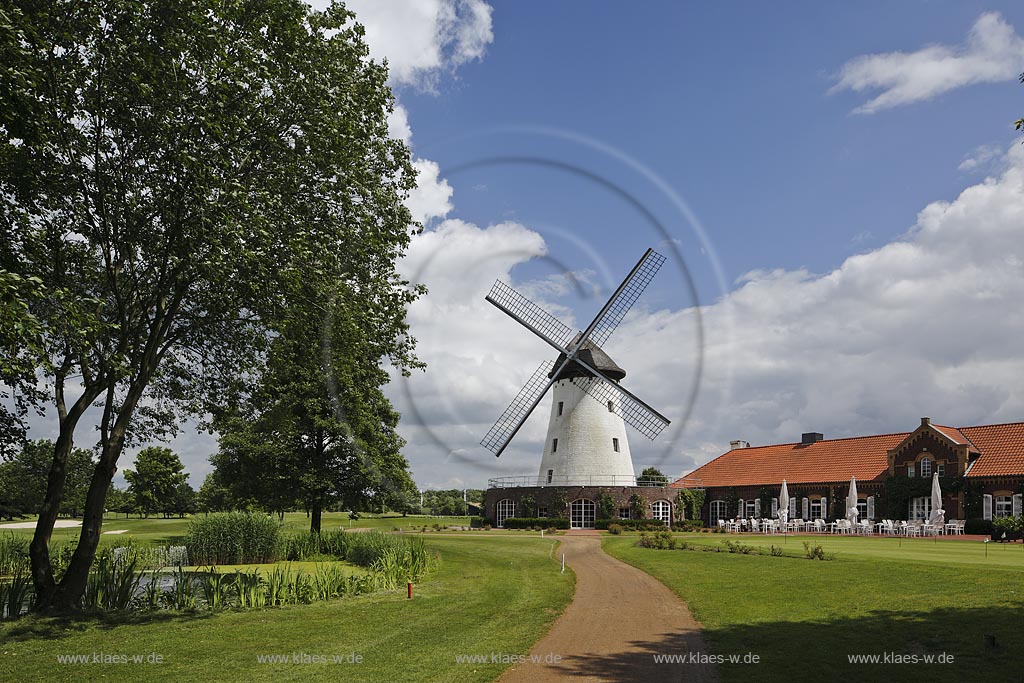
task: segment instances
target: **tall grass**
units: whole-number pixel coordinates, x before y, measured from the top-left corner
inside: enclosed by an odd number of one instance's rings
[[[0,576],[12,576],[29,569],[29,540],[25,537],[16,535],[10,532],[0,534]]]
[[[230,512],[193,518],[189,525],[185,543],[189,557],[195,565],[254,564],[272,562],[278,560],[281,550],[279,526],[271,517],[261,514]]]
[[[200,580],[200,584],[205,602],[208,608],[212,610],[216,610],[224,608],[229,605],[229,591],[228,589],[229,579],[228,575],[216,572],[215,568],[210,568],[210,570],[202,574]]]
[[[136,558],[125,552],[119,553],[115,550],[105,549],[100,555],[95,567],[88,577],[84,597],[85,608],[108,610],[125,610],[131,607],[143,574],[136,570]]]
[[[6,582],[0,581],[0,618],[6,617],[11,619],[15,619],[21,616],[22,611],[29,607],[32,597],[32,583],[31,574],[18,570],[10,581]]]
[[[266,586],[262,580],[258,571],[244,572],[236,570],[234,577],[237,603],[240,608],[263,608],[266,604]]]

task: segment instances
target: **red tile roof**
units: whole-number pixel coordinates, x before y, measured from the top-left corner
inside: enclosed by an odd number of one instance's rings
[[[685,477],[688,483],[698,480],[705,487],[780,484],[784,478],[790,484],[841,481],[847,481],[853,476],[862,481],[883,479],[888,471],[887,451],[899,445],[910,433],[826,440],[810,444],[795,443],[734,449],[698,468]]]
[[[673,484],[677,487],[699,485],[706,487],[764,485],[781,484],[783,479],[792,484],[848,481],[852,475],[862,481],[880,480],[886,478],[888,469],[887,451],[900,445],[912,432],[829,440],[808,444],[795,443],[734,449],[703,465]],[[968,472],[970,477],[1024,475],[1024,423],[1006,424],[959,428],[930,425],[958,444],[969,444],[972,451],[981,454]]]
[[[974,444],[981,455],[968,472],[968,476],[973,477],[1016,475],[1024,474],[1024,423],[1011,423],[1007,424],[967,427],[960,428],[961,432]]]

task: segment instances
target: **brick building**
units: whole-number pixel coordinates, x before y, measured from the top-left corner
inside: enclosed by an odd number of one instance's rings
[[[756,447],[740,441],[732,442],[732,449],[670,485],[674,487],[701,487],[706,491],[702,517],[706,523],[716,524],[718,519],[776,516],[781,483],[786,481],[790,498],[790,518],[831,519],[844,517],[850,477],[857,477],[860,519],[927,519],[931,511],[930,490],[932,474],[939,473],[946,519],[990,519],[1021,514],[1024,485],[1024,422],[959,428],[933,424],[925,417],[913,432],[826,440],[821,433],[804,433],[800,442]]]

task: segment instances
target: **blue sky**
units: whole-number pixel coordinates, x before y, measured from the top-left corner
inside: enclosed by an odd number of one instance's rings
[[[1007,2],[713,3],[533,3],[472,0],[353,0],[374,59],[387,59],[398,105],[390,120],[392,133],[411,144],[420,184],[407,203],[427,229],[414,239],[400,269],[431,292],[409,309],[409,321],[428,371],[389,384],[416,482],[423,488],[483,486],[489,477],[537,473],[548,411],[543,404],[499,461],[477,443],[550,349],[482,300],[495,278],[509,282],[571,325],[584,327],[609,291],[649,245],[673,257],[604,349],[629,373],[623,383],[674,421],[654,444],[630,432],[635,467],[654,465],[677,477],[723,452],[732,438],[763,444],[792,441],[808,430],[834,437],[913,430],[921,416],[959,426],[1023,420],[1024,254],[1024,150],[1011,122],[1024,114],[1024,8]],[[209,470],[216,439],[187,427],[173,442],[197,487]],[[49,424],[38,423],[32,436],[50,436]]]

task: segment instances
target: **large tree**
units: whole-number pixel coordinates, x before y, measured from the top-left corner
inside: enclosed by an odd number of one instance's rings
[[[26,355],[45,387],[58,432],[31,554],[38,609],[78,606],[99,539],[105,497],[124,446],[166,436],[184,415],[203,415],[222,403],[223,393],[251,377],[284,311],[317,306],[305,293],[341,290],[369,306],[402,308],[413,296],[393,268],[409,241],[411,218],[402,201],[415,181],[406,146],[388,137],[386,115],[393,105],[385,68],[369,60],[360,25],[338,4],[319,14],[299,0],[151,0],[56,0],[9,3],[0,28],[0,133],[1,273],[28,309],[0,327],[0,334],[33,340],[40,353]],[[80,419],[93,403],[100,407],[98,452],[77,549],[59,585],[55,581],[47,548],[64,493],[68,460]]]
[[[0,464],[2,479],[0,486],[0,508],[5,511],[0,516],[24,516],[37,514],[44,504],[47,476],[52,461],[54,442],[42,439],[26,442],[18,453],[7,462]],[[59,514],[71,516],[82,515],[94,465],[92,454],[86,449],[75,448],[69,453],[64,495],[59,508]]]
[[[359,297],[335,290],[321,301],[327,317],[293,314],[271,346],[261,384],[238,405],[238,411],[218,420],[222,449],[213,459],[222,481],[227,481],[236,499],[249,499],[268,510],[280,512],[297,506],[310,511],[311,532],[320,532],[322,511],[336,505],[354,509],[406,505],[409,489],[416,490],[401,452],[404,442],[397,432],[398,416],[380,388],[390,379],[380,360],[387,359],[402,372],[419,365],[404,338],[404,308],[351,305]]]
[[[183,495],[188,496],[179,488],[188,486],[184,467],[178,455],[167,447],[148,447],[137,453],[134,470],[126,470],[123,475],[128,483],[128,492],[133,510],[147,517],[156,512],[170,513],[177,512],[178,504],[176,497]]]

